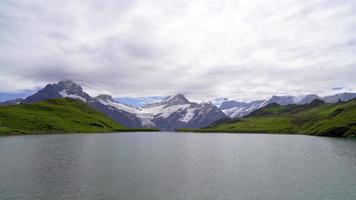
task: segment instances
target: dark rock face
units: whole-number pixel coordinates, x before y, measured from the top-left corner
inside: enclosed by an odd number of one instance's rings
[[[100,100],[104,101],[115,102],[115,101],[112,96],[103,94],[97,96],[94,98]]]
[[[59,94],[59,91],[56,85],[54,84],[49,84],[45,86],[46,87],[40,90],[36,93],[35,94],[28,97],[22,102],[25,103],[34,103],[40,101],[47,100],[45,99],[58,98],[62,98],[62,95]]]

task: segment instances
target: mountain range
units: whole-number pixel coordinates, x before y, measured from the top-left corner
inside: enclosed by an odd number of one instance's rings
[[[1,104],[5,105],[20,104],[18,103],[26,104],[35,103],[49,99],[62,98],[68,98],[77,99],[85,103],[96,110],[105,114],[113,120],[129,128],[158,128],[161,130],[174,130],[177,128],[199,128],[204,127],[220,119],[226,118],[226,115],[214,105],[210,102],[203,102],[199,104],[194,102],[190,102],[184,95],[178,94],[167,98],[157,103],[148,104],[142,107],[133,107],[117,101],[109,95],[100,95],[92,97],[84,91],[81,86],[71,81],[61,81],[55,84],[49,84],[34,94],[24,99],[20,99],[4,102]]]
[[[167,97],[162,100],[155,103],[151,103],[138,107],[128,105],[124,103],[120,102],[109,95],[104,94],[93,97],[84,91],[81,86],[72,81],[68,80],[59,82],[54,84],[49,84],[34,94],[24,99],[16,99],[0,103],[1,106],[20,104],[29,104],[38,102],[49,99],[62,98],[68,98],[77,99],[85,103],[92,108],[104,114],[113,120],[128,128],[157,128],[161,130],[173,130],[181,128],[200,128],[208,126],[214,122],[227,120],[231,118],[242,118],[257,110],[274,103],[280,105],[288,105],[292,104],[303,105],[311,103],[314,99],[319,99],[329,103],[335,103],[341,101],[347,101],[356,97],[356,93],[342,93],[330,96],[322,97],[313,94],[297,97],[288,95],[286,96],[273,96],[269,99],[265,100],[257,100],[249,102],[244,102],[232,100],[224,100],[219,107],[210,102],[206,102],[198,103],[189,101],[183,94],[178,94]]]
[[[280,105],[290,105],[292,104],[303,105],[311,103],[313,100],[318,99],[323,101],[327,103],[335,103],[340,101],[345,102],[350,100],[356,97],[356,93],[342,93],[323,97],[313,94],[297,97],[288,95],[283,96],[279,96],[273,95],[270,99],[266,100],[261,100],[253,101],[248,103],[231,100],[227,100],[222,103],[219,108],[221,110],[228,116],[231,118],[241,118],[247,116],[251,113],[256,110],[264,107],[269,104],[276,103]]]

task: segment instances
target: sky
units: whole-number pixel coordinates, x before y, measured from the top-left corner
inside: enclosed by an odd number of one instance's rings
[[[356,0],[350,0],[176,0],[172,1],[156,0],[88,0],[84,1],[64,0],[0,0],[0,94],[13,95],[36,90],[48,84],[64,80],[72,80],[80,84],[91,95],[106,93],[118,97],[166,96],[182,92],[189,98],[206,100],[218,98],[226,98],[240,100],[264,99],[272,95],[296,95],[312,93],[323,95],[346,91],[356,91]]]

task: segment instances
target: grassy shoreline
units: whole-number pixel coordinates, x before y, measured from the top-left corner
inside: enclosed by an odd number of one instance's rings
[[[177,129],[176,132],[185,133],[207,133],[207,134],[211,133],[216,134],[216,133],[229,134],[256,134],[275,135],[295,135],[310,136],[325,137],[329,137],[348,138],[352,138],[356,139],[356,135],[350,135],[345,137],[339,136],[333,136],[321,135],[317,135],[313,134],[305,133],[277,132],[260,131],[248,130],[249,131],[243,130],[224,130],[204,129]]]
[[[135,132],[159,132],[159,129],[149,128],[137,128],[133,129],[118,129],[99,131],[93,131],[75,132],[71,132],[51,131],[34,131],[32,132],[15,130],[13,131],[4,131],[0,130],[0,137],[3,136],[11,136],[30,135],[46,135],[65,134],[91,134],[110,133],[116,133]]]

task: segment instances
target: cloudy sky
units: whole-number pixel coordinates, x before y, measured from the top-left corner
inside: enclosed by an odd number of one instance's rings
[[[356,91],[356,0],[350,0],[176,0],[172,1],[158,0],[88,0],[84,1],[64,0],[53,1],[43,0],[0,0],[0,93],[22,93],[43,87],[47,83],[57,82],[63,79],[70,79],[82,84],[89,93],[94,94],[105,92],[117,97],[163,96],[181,92],[193,99],[211,99],[221,97],[243,100],[265,98],[273,94],[291,94],[295,95],[308,93],[327,94],[337,91]]]

